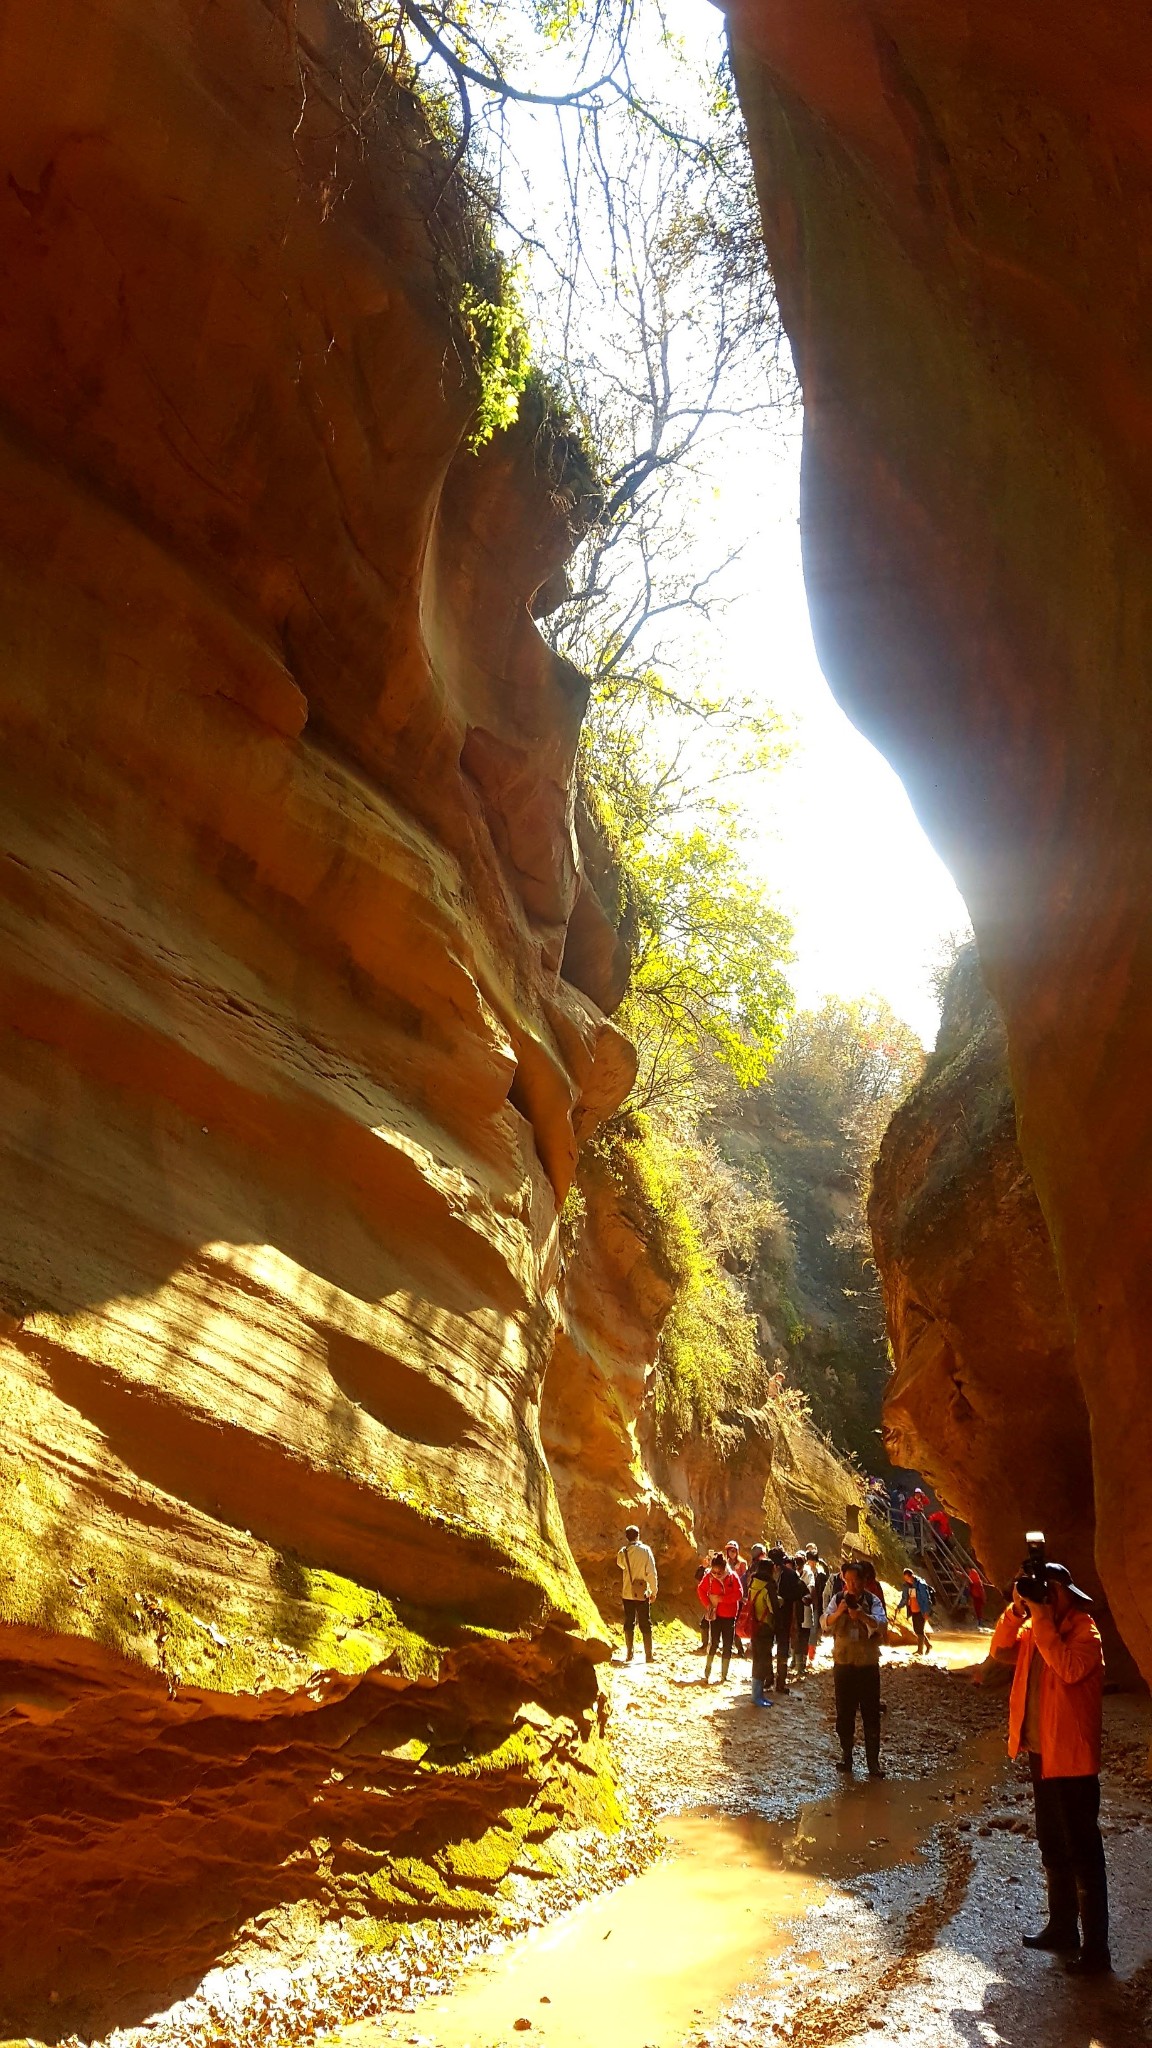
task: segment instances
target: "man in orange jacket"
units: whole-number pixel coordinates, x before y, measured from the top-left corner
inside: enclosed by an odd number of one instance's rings
[[[1085,1976],[1109,1972],[1107,1877],[1099,1824],[1101,1732],[1104,1659],[1099,1632],[1090,1614],[1091,1598],[1074,1584],[1069,1570],[1059,1564],[1043,1565],[1047,1596],[1043,1601],[1023,1598],[1017,1584],[1012,1602],[999,1619],[990,1644],[992,1657],[1015,1666],[1009,1709],[1009,1753],[1027,1752],[1034,1790],[1037,1839],[1048,1885],[1048,1921],[1040,1934],[1023,1936],[1025,1947],[1064,1953],[1066,1969]]]

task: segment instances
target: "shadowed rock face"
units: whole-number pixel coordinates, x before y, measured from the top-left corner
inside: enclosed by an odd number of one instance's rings
[[[998,1584],[1005,1585],[1018,1567],[1026,1529],[1043,1527],[1051,1554],[1094,1582],[1091,1460],[1086,1408],[1074,1364],[1071,1328],[1045,1223],[1019,1151],[1002,1020],[981,982],[973,950],[967,949],[952,974],[935,1052],[921,1081],[889,1125],[875,1171],[869,1216],[885,1296],[894,1368],[885,1403],[886,1434],[893,1462],[922,1470],[971,1527],[977,1553]]]
[[[1149,769],[1152,716],[1147,687],[1152,568],[1148,446],[1152,408],[1148,249],[1152,199],[1152,151],[1145,114],[1152,63],[1146,13],[1132,4],[1031,7],[1012,0],[909,7],[900,0],[733,0],[728,11],[781,303],[806,393],[803,517],[807,574],[820,655],[844,706],[892,760],[970,903],[986,979],[1005,1020],[1022,1151],[1052,1235],[1074,1332],[1075,1361],[1090,1421],[1100,1574],[1144,1673],[1152,1676],[1152,1409],[1146,1397],[1152,1300],[1152,1147]]]
[[[0,539],[4,658],[0,690],[0,1084],[3,1443],[0,1447],[0,1818],[23,1847],[0,1871],[1,2017],[23,2032],[52,1988],[65,2018],[143,2008],[255,1912],[299,1896],[357,1910],[418,1911],[432,1881],[369,1888],[364,1874],[412,1835],[411,1781],[429,1740],[446,1771],[423,1796],[419,1855],[549,1796],[553,1821],[589,1770],[595,1618],[570,1557],[538,1437],[539,1391],[557,1320],[556,1216],[584,1133],[627,1092],[631,1052],[595,1004],[619,998],[620,962],[582,869],[571,780],[585,686],[539,639],[530,604],[573,546],[582,484],[532,419],[475,457],[465,443],[477,393],[455,307],[474,241],[411,103],[380,87],[371,56],[336,6],[17,3],[0,31],[1,152]],[[462,1757],[495,1756],[483,1794],[461,1788]],[[533,1637],[476,1648],[472,1626]]]

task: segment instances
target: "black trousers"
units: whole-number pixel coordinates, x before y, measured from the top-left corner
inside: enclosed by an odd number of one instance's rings
[[[633,1653],[635,1633],[638,1626],[647,1661],[652,1661],[651,1602],[647,1599],[623,1599],[624,1629],[627,1655],[631,1657]]]
[[[910,1616],[911,1625],[915,1634],[919,1651],[924,1651],[926,1646],[925,1632],[926,1628],[926,1616],[918,1611]]]
[[[837,1736],[845,1759],[851,1760],[854,1746],[857,1712],[862,1724],[866,1760],[870,1770],[878,1767],[880,1742],[880,1670],[878,1664],[860,1666],[840,1664],[834,1667],[834,1683]]]
[[[710,1616],[710,1632],[706,1663],[706,1672],[710,1670],[713,1659],[718,1649],[721,1653],[722,1663],[722,1676],[726,1676],[732,1652],[736,1616],[720,1617]]]
[[[773,1677],[773,1665],[775,1646],[775,1633],[770,1626],[756,1630],[751,1640],[751,1674],[754,1681],[770,1683]]]
[[[1105,1854],[1099,1826],[1100,1794],[1099,1776],[1041,1778],[1039,1759],[1033,1754],[1030,1759],[1034,1796],[1037,1840],[1049,1890],[1049,1923],[1060,1936],[1074,1935],[1079,1918],[1084,1948],[1099,1954],[1108,1947],[1108,1908]]]
[[[775,1688],[777,1692],[785,1692],[790,1652],[798,1630],[802,1627],[803,1607],[798,1603],[790,1603],[780,1609],[775,1626],[776,1664],[776,1679]]]

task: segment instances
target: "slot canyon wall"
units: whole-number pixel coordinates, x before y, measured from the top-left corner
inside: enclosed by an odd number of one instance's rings
[[[1002,1587],[1020,1565],[1022,1529],[1044,1527],[1053,1558],[1075,1557],[1096,1596],[1100,1589],[1084,1538],[1091,1535],[1092,1470],[1087,1411],[1073,1356],[1072,1330],[1043,1215],[1020,1154],[1002,1018],[983,986],[973,946],[959,955],[945,992],[939,1037],[924,1076],[889,1124],[875,1170],[868,1216],[887,1306],[894,1368],[886,1399],[886,1432],[893,1461],[921,1471],[971,1527],[976,1553]]]
[[[532,414],[475,456],[476,352],[456,312],[465,279],[483,298],[492,266],[411,100],[383,82],[372,51],[336,5],[185,0],[15,1],[0,14],[0,414],[2,1071],[0,1569],[0,2030],[67,2030],[142,2013],[220,1956],[240,1927],[284,1908],[382,1919],[485,1911],[505,1871],[533,1863],[557,1822],[614,1819],[598,1745],[598,1620],[568,1549],[539,1439],[539,1398],[559,1316],[557,1219],[582,1139],[628,1092],[632,1049],[608,1021],[628,966],[580,852],[571,784],[585,685],[544,647],[529,607],[573,547],[589,482],[576,453]]]
[[[1152,1321],[1152,978],[1149,647],[1152,630],[1152,278],[1152,142],[1147,125],[1152,49],[1145,12],[1131,4],[1026,6],[1022,0],[728,0],[734,60],[757,167],[767,241],[806,399],[802,515],[806,571],[820,658],[846,710],[895,765],[970,904],[985,980],[1004,1017],[1021,1152],[1050,1232],[1090,1434],[1097,1564],[1115,1616],[1146,1677],[1152,1677],[1152,1414],[1148,1401],[1147,1333]],[[945,1406],[925,1424],[940,1468],[964,1483],[952,1417]],[[1088,1487],[1066,1543],[1081,1567],[1093,1524]]]

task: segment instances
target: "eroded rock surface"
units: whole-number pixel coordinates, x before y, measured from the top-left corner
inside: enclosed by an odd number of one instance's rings
[[[1028,7],[1015,0],[911,7],[893,0],[728,0],[737,70],[757,163],[768,244],[806,398],[803,511],[806,569],[821,659],[845,707],[894,763],[970,904],[986,979],[1004,1015],[1022,1151],[1052,1235],[1075,1335],[1076,1368],[1090,1418],[1100,1573],[1144,1674],[1152,1676],[1152,1412],[1145,1397],[1152,1302],[1152,1103],[1147,1055],[1152,977],[1146,934],[1152,863],[1148,816],[1149,702],[1146,679],[1152,577],[1148,229],[1152,206],[1152,157],[1144,114],[1152,68],[1147,18],[1136,5]]]
[[[694,1616],[695,1568],[704,1552],[735,1536],[743,1545],[762,1536],[838,1549],[845,1530],[845,1509],[862,1498],[859,1477],[819,1438],[794,1403],[773,1401],[721,1411],[705,1428],[670,1436],[659,1413],[657,1364],[662,1332],[674,1299],[674,1278],[660,1260],[660,1239],[632,1150],[623,1146],[585,1152],[579,1166],[580,1215],[568,1236],[561,1328],[543,1391],[542,1433],[568,1536],[583,1574],[606,1615],[619,1618],[620,1577],[614,1562],[625,1524],[634,1519],[657,1556],[662,1594],[686,1599]]]
[[[37,2022],[138,2008],[207,1961],[253,1913],[304,1898],[327,1910],[416,1911],[450,1881],[433,1852],[485,1835],[503,1807],[527,1816],[470,1866],[490,1894],[502,1863],[596,1787],[594,1614],[570,1557],[538,1436],[539,1389],[556,1327],[557,1217],[584,1133],[627,1092],[630,1053],[592,998],[618,996],[619,962],[597,925],[573,816],[572,766],[586,687],[541,642],[531,603],[571,550],[586,481],[534,415],[474,456],[475,354],[457,312],[465,277],[490,288],[491,261],[415,111],[338,6],[16,3],[0,32],[3,680],[0,684],[3,1440],[0,1450],[2,2016],[21,2032]],[[381,1875],[387,1850],[426,1860],[408,1882]],[[560,973],[576,903],[585,940]]]
[[[1024,1530],[1043,1527],[1052,1557],[1068,1562],[1094,1584],[1092,1478],[1087,1413],[1073,1358],[1072,1330],[1044,1218],[1018,1147],[1003,1023],[980,978],[973,948],[961,954],[948,987],[939,1038],[923,1080],[892,1119],[876,1166],[869,1215],[887,1306],[894,1369],[884,1409],[892,1462],[922,1471],[971,1528],[977,1554],[999,1584],[1006,1585],[1019,1564]]]

